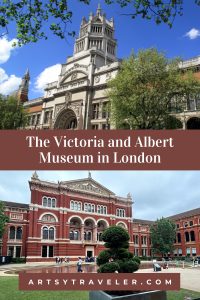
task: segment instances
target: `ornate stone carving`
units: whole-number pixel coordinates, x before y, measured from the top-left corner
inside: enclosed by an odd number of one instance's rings
[[[62,109],[64,109],[66,105],[64,104],[58,104],[60,105],[56,105],[55,110],[55,119],[56,117]]]
[[[100,76],[96,76],[94,80],[95,80],[96,83],[99,83],[100,81]]]
[[[77,77],[78,73],[76,72],[74,72],[71,76],[71,80],[73,80],[77,79]]]
[[[72,97],[72,96],[71,92],[67,91],[65,95],[65,103],[68,108],[69,103],[70,104]]]
[[[67,188],[68,187],[71,189],[75,190],[88,191],[103,195],[109,195],[109,193],[107,191],[100,187],[94,184],[90,183],[70,183],[72,184],[67,184]]]
[[[110,72],[106,74],[106,81],[109,81],[112,77],[112,73]]]

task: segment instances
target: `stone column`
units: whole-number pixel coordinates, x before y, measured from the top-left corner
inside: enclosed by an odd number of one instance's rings
[[[82,224],[81,227],[81,240],[84,241],[84,224]]]
[[[96,224],[93,230],[93,241],[96,242],[97,242],[97,226]]]

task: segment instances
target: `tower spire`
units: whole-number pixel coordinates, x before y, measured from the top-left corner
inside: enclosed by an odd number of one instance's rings
[[[100,1],[98,4],[97,11],[97,15],[100,15],[102,10],[101,7]]]
[[[22,103],[28,101],[28,97],[29,87],[30,77],[29,70],[28,67],[22,79],[21,85],[19,87],[17,95],[18,103]]]

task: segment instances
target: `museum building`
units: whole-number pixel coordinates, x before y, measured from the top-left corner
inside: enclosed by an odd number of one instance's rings
[[[28,122],[27,129],[113,129],[115,125],[110,123],[109,102],[107,94],[107,82],[116,76],[120,68],[121,60],[117,58],[117,41],[115,38],[115,28],[113,18],[108,20],[99,5],[95,14],[90,13],[89,18],[82,17],[79,34],[75,41],[73,56],[67,58],[66,62],[62,64],[60,74],[56,82],[52,82],[46,85],[44,96],[36,99],[29,100],[28,96],[30,76],[28,71],[27,71],[17,92],[18,101],[22,102],[28,113]],[[182,123],[183,129],[200,129],[200,98],[190,98],[185,100],[182,112],[177,111],[175,106],[172,112]],[[182,70],[192,69],[196,77],[200,79],[200,56],[179,63]]]
[[[76,260],[78,256],[85,257],[96,257],[104,248],[101,237],[104,230],[110,226],[115,225],[121,226],[127,230],[130,236],[130,250],[135,256],[148,257],[152,255],[150,235],[150,226],[155,222],[146,220],[134,219],[132,215],[132,209],[133,201],[130,193],[125,197],[120,197],[93,179],[89,173],[88,178],[68,181],[52,182],[40,180],[35,172],[29,182],[31,197],[30,204],[25,204],[13,202],[4,202],[5,208],[5,212],[9,218],[3,238],[0,241],[0,255],[9,255],[15,258],[20,257],[26,258],[27,262],[46,261],[54,261],[57,256],[64,258],[67,257],[71,260]],[[176,225],[177,232],[173,255],[176,257],[189,256],[200,256],[200,208],[192,210],[169,217]]]
[[[14,257],[26,257],[27,261],[31,261],[54,260],[55,256],[64,257],[68,257],[76,260],[78,256],[87,257],[96,257],[100,251],[104,249],[101,235],[106,228],[113,225],[121,226],[127,230],[131,236],[132,228],[132,200],[129,193],[126,198],[116,196],[114,193],[91,178],[90,172],[87,179],[76,180],[56,183],[40,180],[35,172],[29,182],[31,194],[31,201],[30,205],[10,202],[5,202],[5,212],[9,217],[9,222],[2,240],[0,247],[2,255],[10,255]],[[133,241],[131,237],[130,242],[130,249],[133,253]]]

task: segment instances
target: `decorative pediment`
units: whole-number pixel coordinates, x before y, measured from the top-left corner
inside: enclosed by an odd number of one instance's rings
[[[69,74],[66,74],[68,75],[64,77],[61,83],[61,85],[72,82],[73,81],[74,81],[87,78],[88,77],[86,73],[81,71],[76,71],[78,70],[74,71]]]
[[[79,191],[83,191],[95,194],[103,195],[107,196],[112,195],[114,195],[114,193],[105,187],[98,183],[94,180],[89,178],[90,179],[81,180],[77,180],[71,181],[61,182],[62,185],[72,190]]]

